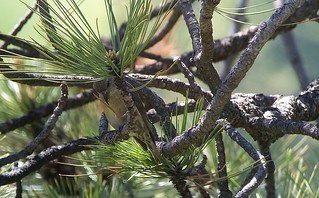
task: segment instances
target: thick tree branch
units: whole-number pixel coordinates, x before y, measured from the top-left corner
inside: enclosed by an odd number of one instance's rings
[[[202,0],[202,5],[200,13],[200,29],[201,45],[202,45],[200,57],[199,64],[196,63],[196,52],[194,57],[196,65],[198,69],[199,74],[204,81],[209,87],[212,93],[216,92],[218,87],[220,86],[221,82],[220,78],[216,70],[212,64],[214,47],[213,33],[212,18],[213,12],[217,5],[219,4],[220,0]]]
[[[166,144],[162,145],[162,151],[165,156],[169,158],[175,156],[190,145],[195,143],[205,135],[211,130],[211,126],[215,123],[223,109],[226,104],[230,99],[232,91],[236,88],[253,64],[260,51],[264,45],[271,37],[277,28],[294,12],[297,7],[301,5],[305,1],[297,1],[291,0],[269,18],[266,22],[262,22],[256,34],[249,44],[247,49],[243,53],[238,62],[233,68],[231,73],[227,77],[219,89],[214,97],[212,102],[205,113],[202,117],[200,123],[186,131],[181,135],[175,138],[170,142]]]
[[[273,117],[267,118],[253,117],[247,116],[247,121],[245,122],[250,124],[244,126],[251,136],[256,140],[264,142],[274,142],[281,137],[287,134],[300,134],[309,136],[319,141],[319,130],[316,125],[309,122],[299,121],[301,122],[295,122],[288,120],[280,119]]]
[[[190,36],[192,40],[192,44],[194,51],[194,60],[197,66],[198,64],[199,66],[202,50],[202,48],[200,34],[200,30],[199,25],[197,20],[193,9],[192,8],[190,1],[186,0],[180,0],[179,3],[181,10],[182,13],[184,17]]]

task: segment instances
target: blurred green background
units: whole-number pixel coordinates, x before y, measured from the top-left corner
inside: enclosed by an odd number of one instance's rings
[[[280,35],[266,44],[249,72],[236,90],[236,92],[273,94],[292,95],[297,96],[301,91],[296,75],[293,70],[287,56],[286,50]],[[277,169],[278,192],[281,197],[286,197],[288,189],[288,182],[286,182],[287,186],[283,186],[284,183],[278,183],[282,180],[287,179],[295,179],[296,174],[300,173],[302,178],[309,178],[313,169],[318,162],[319,156],[318,152],[319,146],[318,142],[310,138],[290,135],[282,138],[272,145],[273,156]],[[319,32],[318,23],[312,22],[300,24],[293,30],[306,72],[310,80],[317,78],[319,74],[318,64],[319,60],[318,52],[319,48]],[[20,19],[28,10],[24,4],[17,0],[0,0],[0,33],[9,33]],[[97,18],[102,37],[103,36],[108,37],[109,33],[105,12],[104,4],[102,0],[88,0],[83,2],[80,7],[91,23],[93,28]],[[181,19],[170,36],[169,43],[175,49],[170,51],[170,56],[177,55],[183,52],[190,51],[192,48],[190,39],[184,21]],[[232,21],[214,12],[213,20],[215,40],[229,35],[229,33]],[[41,42],[46,42],[38,34],[35,30],[39,23],[39,17],[35,15],[31,19],[18,35],[20,37],[27,38],[31,37]],[[227,145],[226,152],[229,152],[228,160],[230,164],[236,160],[242,161],[238,156],[242,156],[243,152],[231,141],[225,137],[225,140]],[[123,6],[129,1],[114,1],[115,13],[118,19],[118,25],[125,21],[126,15],[126,11]],[[249,22],[257,24],[271,16],[271,12],[263,14],[247,16]],[[230,8],[236,8],[236,0],[230,0],[228,1],[222,1],[219,7]],[[261,11],[273,7],[271,0],[267,5],[259,6],[253,9],[249,9],[248,12]],[[166,101],[175,101],[177,96],[170,94],[164,91],[160,92]],[[198,16],[200,6],[200,2],[194,2],[194,8]],[[319,178],[314,178],[311,185],[315,187],[319,187]],[[250,5],[255,5],[265,1],[257,0],[259,1],[251,1]],[[216,68],[221,71],[222,63],[215,63]],[[28,0],[24,0],[28,5],[32,5],[36,1]],[[288,154],[291,150],[293,159],[289,162]],[[207,153],[213,152],[213,146],[208,149]],[[171,77],[184,79],[179,75],[174,75]],[[253,142],[249,136],[245,134],[245,137]],[[287,175],[283,179],[279,175]],[[180,101],[185,98],[178,96]],[[213,170],[214,163],[210,162]],[[243,25],[246,29],[249,25]],[[1,117],[0,121],[4,121]],[[257,149],[258,146],[254,143]]]

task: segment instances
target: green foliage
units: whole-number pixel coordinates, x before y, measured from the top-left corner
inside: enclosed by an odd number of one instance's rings
[[[216,134],[216,130],[202,142],[204,143],[199,147],[192,146],[179,155],[171,159],[167,159],[159,164],[155,161],[150,153],[146,151],[136,143],[132,138],[127,141],[119,142],[112,146],[100,144],[92,147],[96,152],[95,159],[93,160],[93,164],[96,164],[96,159],[101,165],[101,167],[111,167],[115,166],[119,168],[115,170],[119,173],[129,173],[134,172],[136,174],[148,177],[153,177],[166,178],[171,176],[178,170],[186,170],[193,166],[197,162],[208,142],[212,139],[212,135]],[[200,100],[197,105],[193,120],[194,126],[199,120],[201,112],[202,114],[203,101],[205,100]],[[181,122],[182,124],[181,128],[178,131],[180,135],[185,129],[186,125],[188,106],[189,103],[185,102],[184,116]],[[172,139],[172,137],[166,137],[168,141]],[[176,126],[179,126],[179,121],[177,120]]]
[[[95,146],[90,146],[94,151],[86,157],[78,158],[77,160],[88,168],[90,169],[89,174],[99,174],[108,175],[112,178],[117,177],[121,178],[125,183],[130,182],[135,186],[137,180],[146,179],[146,180],[153,179],[165,180],[170,178],[180,171],[185,172],[196,165],[196,163],[200,162],[204,150],[217,132],[219,132],[220,127],[216,127],[216,129],[209,134],[202,142],[201,146],[197,147],[193,145],[180,154],[170,159],[165,159],[161,163],[157,163],[149,152],[146,151],[138,144],[132,138],[126,141],[114,143],[116,145],[104,145],[102,142]],[[181,134],[186,128],[186,121],[188,118],[188,99],[186,99],[185,104],[184,113],[181,120],[176,120],[176,126],[181,126],[178,129],[178,134]],[[202,99],[197,102],[192,118],[191,116],[193,126],[197,124],[202,113],[203,104],[204,100]],[[172,137],[166,137],[168,141],[172,139]]]
[[[112,41],[113,51],[107,51],[103,45],[98,27],[96,31],[93,29],[80,9],[78,4],[73,0],[66,0],[67,6],[59,0],[52,1],[57,9],[47,3],[52,18],[48,18],[35,9],[34,12],[41,16],[42,22],[38,29],[39,34],[49,42],[54,47],[49,47],[34,40],[30,41],[24,40],[38,50],[46,59],[27,57],[15,54],[11,55],[2,55],[3,58],[18,58],[23,60],[21,63],[7,62],[3,65],[13,66],[19,72],[56,75],[87,76],[99,79],[110,78],[123,75],[124,69],[128,67],[133,68],[135,59],[144,48],[155,33],[169,12],[163,13],[163,8],[160,12],[160,16],[155,19],[152,25],[150,23],[152,6],[150,0],[130,0],[130,5],[126,8],[127,12],[127,27],[123,38],[121,41],[118,29],[112,6],[112,0],[104,0],[109,26],[111,33],[110,37]],[[170,8],[173,8],[173,3]]]
[[[278,197],[297,197],[299,198],[304,197],[319,197],[318,180],[315,176],[317,173],[318,160],[317,159],[314,165],[309,164],[304,162],[311,161],[312,156],[309,151],[309,137],[289,136],[284,140],[279,140],[278,145],[274,145],[278,151],[276,154],[281,153],[275,158],[276,168],[276,185],[282,187],[278,189]]]

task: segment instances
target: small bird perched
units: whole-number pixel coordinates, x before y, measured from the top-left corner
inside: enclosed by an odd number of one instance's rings
[[[101,81],[93,83],[93,89],[99,94],[98,98],[102,103],[104,113],[110,125],[117,130],[120,130],[122,126],[128,122],[127,117],[127,108],[123,97],[123,93],[115,84],[114,79],[106,79]],[[153,132],[155,129],[154,127],[147,118],[145,110],[142,102],[135,103],[131,100],[133,103],[136,113],[133,119],[134,126],[138,128],[131,128],[130,135],[134,137],[139,144],[146,150],[150,151],[156,161],[161,161],[163,158],[156,148]],[[131,93],[131,97],[132,95],[135,93]]]
[[[98,98],[101,102],[102,103],[103,111],[105,114],[107,118],[109,123],[114,129],[118,129],[125,124],[126,120],[126,107],[122,98],[121,92],[116,86],[114,82],[114,79],[107,79],[102,81],[96,82],[93,84],[93,88],[98,94]]]

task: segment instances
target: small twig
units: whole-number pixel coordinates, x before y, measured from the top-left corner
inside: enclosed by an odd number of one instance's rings
[[[289,58],[291,65],[293,68],[298,78],[301,89],[305,89],[309,82],[309,78],[307,74],[299,51],[297,46],[292,30],[281,35],[281,37],[284,43],[284,47],[285,47],[287,53],[286,53]]]
[[[129,131],[125,128],[121,128],[121,130],[117,130],[107,131],[102,130],[102,128],[100,128],[99,131],[99,139],[102,143],[107,144],[114,144],[116,142],[129,139],[129,137],[130,137],[128,133]]]
[[[265,156],[267,162],[266,167],[267,175],[265,179],[265,183],[266,197],[277,197],[276,194],[276,189],[275,176],[274,171],[275,173],[275,164],[273,160],[272,159],[269,147],[269,143],[259,143],[262,155]]]
[[[13,69],[10,67],[11,63],[7,63],[3,62],[3,60],[0,56],[0,73],[4,75],[7,78],[15,82],[28,85],[35,86],[57,86],[61,84],[61,82],[65,81],[68,82],[68,85],[73,86],[78,86],[84,88],[91,88],[92,86],[92,82],[98,80],[92,77],[80,76],[63,75],[59,76],[50,75],[34,74],[23,73]]]
[[[172,59],[168,58],[163,58],[162,56],[150,53],[151,52],[144,52],[146,51],[142,52],[138,55],[141,57],[142,57],[155,60],[159,62],[163,62],[171,65],[175,62]],[[147,67],[146,64],[145,67]]]
[[[57,158],[63,155],[70,155],[84,150],[88,150],[92,149],[89,146],[97,144],[95,139],[99,139],[96,136],[95,138],[89,139],[80,139],[60,145],[55,145],[48,148],[42,151],[20,166],[8,172],[6,172],[0,175],[0,186],[12,183],[20,180],[31,173],[39,169],[45,164],[52,160]]]
[[[317,14],[318,10],[314,10],[310,16],[309,15],[309,20],[314,21],[318,23],[319,23],[319,15]]]
[[[185,112],[184,111],[186,105],[185,101],[182,101],[177,103],[175,102],[166,104],[165,108],[168,113],[173,116],[180,115],[181,115]],[[154,109],[150,109],[147,113],[148,118],[149,118],[152,123],[156,123],[156,122],[160,121],[160,117]],[[187,103],[188,108],[187,108],[189,113],[192,112],[193,112],[197,109],[194,108],[198,105],[197,104],[195,100],[188,100],[188,105]],[[208,103],[205,101],[204,100],[203,109],[203,110],[207,107]]]
[[[178,6],[176,6],[172,12],[171,15],[164,25],[160,28],[157,32],[148,43],[144,49],[145,50],[151,47],[157,43],[164,38],[165,35],[171,30],[178,20],[181,14],[180,7]]]
[[[108,121],[106,117],[104,112],[102,112],[100,119],[99,132],[99,136],[101,137],[103,133],[104,132],[108,130]]]
[[[151,19],[153,19],[155,17],[159,16],[160,13],[162,13],[162,14],[166,12],[167,11],[172,8],[172,5],[176,5],[179,0],[173,0],[171,1],[170,1],[163,5],[160,5],[154,8],[151,13]]]
[[[186,79],[187,78],[189,83],[192,88],[192,92],[197,92],[201,95],[203,95],[203,94],[202,90],[198,84],[195,80],[195,78],[191,71],[186,66],[182,60],[181,60],[177,62],[178,67],[184,75]]]
[[[113,144],[118,141],[125,140],[129,139],[128,123],[124,123],[126,124],[120,128],[116,130],[109,131],[108,128],[108,121],[106,117],[104,112],[103,111],[100,118],[99,133],[99,141],[100,141],[105,144]],[[128,115],[128,119],[130,116],[132,115]]]
[[[145,65],[136,65],[134,69],[135,74],[136,73],[150,75],[154,75],[158,72],[166,70],[174,63],[173,58],[165,58],[164,61],[160,62],[158,61],[154,63]],[[172,67],[170,70],[166,71],[166,75],[178,73],[181,71],[176,67]],[[140,56],[145,57],[144,55],[145,55],[143,51]],[[157,60],[158,56],[151,56],[153,57],[150,59],[156,58]],[[191,55],[190,56],[191,58]]]
[[[23,158],[33,153],[34,149],[45,139],[50,135],[50,133],[55,126],[56,123],[60,115],[61,115],[66,104],[68,92],[67,85],[65,84],[61,84],[61,96],[56,107],[53,111],[53,113],[49,120],[47,122],[44,128],[33,141],[29,144],[22,150],[19,152],[0,159],[0,167],[6,164],[8,164],[18,160],[19,159]]]
[[[217,154],[216,159],[217,157],[217,167],[218,177],[221,178],[227,178],[227,171],[226,160],[225,149],[222,137],[222,133],[217,133],[215,136],[216,148]],[[232,193],[229,189],[228,184],[228,180],[222,180],[217,183],[220,191],[219,197],[223,197],[227,198],[228,197],[232,197]]]
[[[9,52],[11,52],[15,54],[24,55],[30,57],[40,57],[40,53],[31,45],[24,40],[17,37],[0,33],[0,39],[3,40],[8,44],[12,44],[22,49],[6,49],[6,51],[0,50],[0,55],[8,55],[6,54],[13,55]],[[9,53],[6,52],[7,50]]]
[[[222,124],[224,127],[228,136],[240,146],[244,149],[249,156],[257,162],[255,164],[256,168],[251,171],[255,174],[249,174],[247,178],[248,178],[248,181],[246,182],[241,186],[240,190],[236,193],[234,197],[248,197],[260,184],[264,179],[266,174],[266,167],[265,157],[257,152],[250,143],[243,138],[235,129],[228,124],[226,120]]]
[[[203,155],[203,158],[201,162],[197,165],[193,167],[186,171],[188,172],[184,173],[188,176],[187,177],[190,177],[199,175],[202,170],[204,170],[207,163],[207,156],[205,155]],[[187,178],[189,179],[191,178]]]
[[[22,198],[22,184],[21,180],[17,180],[19,181],[16,181],[16,194],[15,198]],[[15,168],[18,168],[18,162],[15,162],[14,165]]]
[[[21,18],[19,22],[15,25],[13,29],[9,34],[9,35],[13,36],[17,35],[17,34],[23,27],[28,21],[32,16],[34,12],[32,11],[37,9],[38,5],[36,2],[31,8],[33,8],[27,12],[24,17]],[[0,49],[6,49],[7,47],[10,43],[11,42],[5,41],[0,45]]]
[[[209,101],[213,97],[211,93],[205,90],[201,89],[200,91],[195,89],[194,91],[193,87],[186,83],[180,80],[176,79],[171,79],[167,77],[163,76],[160,76],[154,79],[154,76],[150,75],[132,74],[131,76],[138,79],[143,80],[151,80],[151,81],[148,85],[148,87],[154,87],[167,90],[176,92],[186,96],[187,89],[188,91],[189,89],[189,93],[188,97],[195,100],[199,99],[203,96]]]
[[[32,123],[33,121],[46,116],[50,115],[59,102],[55,101],[30,111],[21,117],[8,120],[6,122],[0,123],[0,128],[1,134],[4,134],[8,132],[23,126],[29,123]],[[94,92],[93,90],[89,90],[71,97],[66,100],[66,104],[63,110],[65,111],[66,110],[78,107],[93,101],[97,98],[94,96]]]

